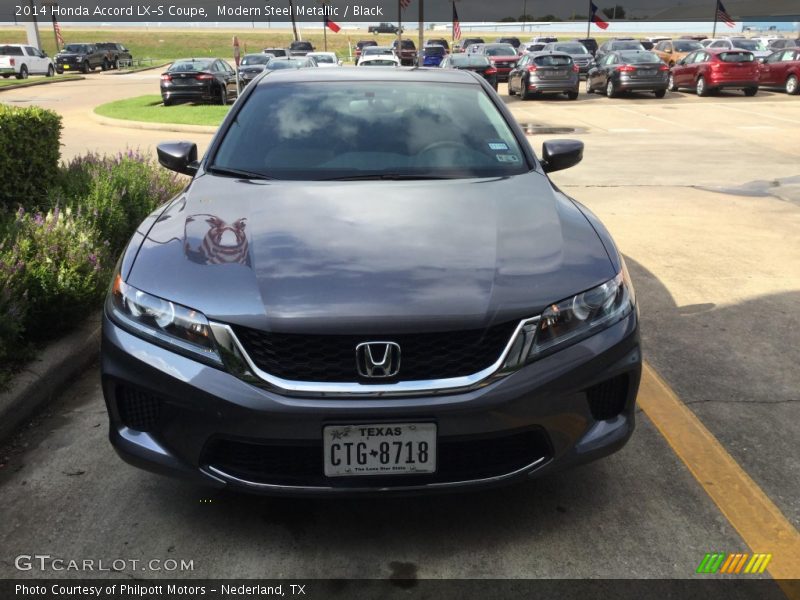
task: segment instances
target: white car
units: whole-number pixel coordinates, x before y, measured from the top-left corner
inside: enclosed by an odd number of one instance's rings
[[[393,55],[373,55],[366,57],[362,56],[357,66],[360,67],[390,67],[394,66],[397,67],[401,66],[401,62],[399,58]]]
[[[713,39],[707,44],[704,43],[708,40],[704,40],[703,45],[710,49],[746,50],[751,52],[758,59],[764,58],[773,53],[767,49],[766,46],[756,39],[736,38],[726,38],[724,39]]]
[[[319,68],[329,68],[342,66],[343,62],[342,60],[338,59],[337,55],[333,52],[311,52],[306,55],[315,59]]]
[[[43,52],[32,46],[17,44],[5,44],[0,46],[0,74],[6,79],[13,75],[18,79],[27,79],[30,74],[52,77],[55,73],[55,67],[53,61]]]
[[[360,66],[363,60],[370,57],[396,57],[396,55],[393,48],[389,46],[367,46],[362,49],[361,56],[356,66]]]

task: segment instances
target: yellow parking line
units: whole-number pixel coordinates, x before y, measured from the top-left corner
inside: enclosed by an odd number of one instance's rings
[[[756,553],[772,553],[768,571],[777,580],[796,580],[778,582],[790,598],[800,598],[800,591],[797,581],[800,577],[800,533],[786,518],[770,499],[738,464],[713,435],[647,363],[644,367],[638,401],[643,410],[744,541]]]

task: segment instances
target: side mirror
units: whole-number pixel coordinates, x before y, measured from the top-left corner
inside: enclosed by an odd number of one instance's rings
[[[197,173],[199,166],[197,144],[185,141],[161,143],[157,147],[158,162],[164,167],[170,170],[183,174],[193,176]]]
[[[683,59],[681,59],[675,64],[679,65],[683,65],[685,64],[685,60]]]
[[[343,64],[343,60],[341,59],[340,58],[337,62],[338,66],[342,66]]]
[[[570,168],[581,162],[583,157],[584,143],[576,140],[553,140],[543,143],[542,158],[541,162],[545,172],[549,173]]]

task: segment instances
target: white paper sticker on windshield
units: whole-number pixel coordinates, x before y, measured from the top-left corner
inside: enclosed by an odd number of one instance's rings
[[[513,154],[499,154],[495,156],[499,162],[512,163],[520,163],[520,158]]]
[[[491,150],[500,151],[509,149],[507,145],[503,142],[490,142],[488,145]]]

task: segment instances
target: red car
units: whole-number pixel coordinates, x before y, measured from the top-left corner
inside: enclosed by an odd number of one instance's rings
[[[357,63],[362,53],[363,48],[369,46],[378,46],[377,41],[373,40],[362,40],[357,42],[355,50],[355,59]]]
[[[485,55],[497,70],[497,77],[499,81],[504,81],[508,80],[509,74],[516,66],[520,56],[511,44],[498,43],[488,44],[483,45],[478,49],[477,54]]]
[[[670,69],[669,90],[675,91],[681,88],[694,89],[698,96],[708,96],[711,92],[723,89],[741,89],[747,97],[756,95],[759,87],[759,64],[752,52],[741,50],[717,49],[705,48],[691,53],[679,61]]]
[[[795,95],[800,94],[800,47],[791,48],[778,50],[764,60],[759,66],[760,85],[767,87],[783,87],[788,94]]]

